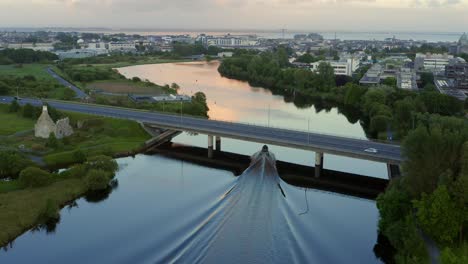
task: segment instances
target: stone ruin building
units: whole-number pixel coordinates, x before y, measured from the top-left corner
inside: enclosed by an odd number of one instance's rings
[[[47,106],[43,106],[42,114],[38,119],[35,125],[35,137],[45,138],[49,138],[50,134],[54,133],[55,137],[60,139],[69,136],[73,134],[73,128],[70,126],[68,117],[63,119],[58,120],[56,124],[48,114]]]

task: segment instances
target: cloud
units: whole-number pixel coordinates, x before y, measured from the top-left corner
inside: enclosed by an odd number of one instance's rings
[[[468,0],[0,0],[0,25],[5,27],[16,26],[63,26],[86,27],[109,27],[180,28],[195,29],[193,28],[270,29],[288,28],[292,29],[341,30],[353,30],[357,31],[397,29],[414,30],[422,29],[431,30],[465,31],[468,24]],[[435,16],[438,19],[427,19]]]

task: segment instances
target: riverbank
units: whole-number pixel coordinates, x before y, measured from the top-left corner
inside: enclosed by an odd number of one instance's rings
[[[0,240],[0,247],[4,246],[26,231],[36,226],[40,229],[45,227],[48,231],[50,223],[56,224],[60,219],[59,211],[65,205],[86,194],[96,194],[104,192],[111,188],[115,173],[118,169],[117,163],[112,158],[101,155],[88,157],[81,164],[77,164],[65,170],[55,173],[50,173],[33,166],[29,166],[21,171],[18,179],[12,179],[6,182],[0,180],[0,186],[7,182],[10,186],[15,186],[14,189],[1,188],[0,197]]]
[[[11,191],[3,193],[0,192],[0,247],[6,246],[11,241],[44,220],[43,215],[47,208],[47,204],[51,203],[60,208],[73,201],[86,193],[87,188],[84,182],[80,179],[65,179],[56,182],[46,187],[34,189],[30,189]]]

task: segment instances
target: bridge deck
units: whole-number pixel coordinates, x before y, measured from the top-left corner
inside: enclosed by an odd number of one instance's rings
[[[55,101],[49,100],[48,103],[52,106],[60,110],[78,112],[110,117],[128,119],[153,124],[157,126],[174,130],[187,131],[261,143],[314,151],[368,160],[393,164],[400,164],[403,159],[401,153],[400,146],[364,140],[290,130],[219,121],[151,112],[141,111],[133,109],[119,108],[99,105],[75,103],[62,101]],[[35,105],[41,105],[42,101],[34,99],[22,99],[21,104],[29,103]],[[13,99],[10,97],[0,97],[3,102],[8,102]],[[371,153],[364,150],[370,148],[375,148],[378,153]]]

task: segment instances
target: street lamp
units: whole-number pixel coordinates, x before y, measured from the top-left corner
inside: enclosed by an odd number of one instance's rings
[[[308,128],[307,132],[308,140],[308,144],[310,144],[310,116],[308,119]]]
[[[180,109],[180,122],[182,125],[182,121],[183,109],[183,102],[181,98],[180,104],[181,108]]]
[[[268,127],[270,127],[270,104],[268,104]]]

